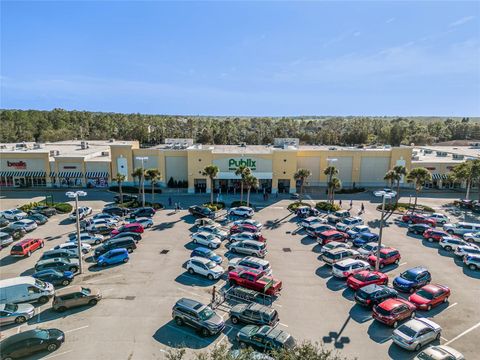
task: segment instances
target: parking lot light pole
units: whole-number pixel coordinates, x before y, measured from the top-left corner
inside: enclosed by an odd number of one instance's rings
[[[389,199],[393,197],[392,196],[383,191],[381,192],[382,198],[382,206],[381,215],[380,226],[379,235],[376,253],[375,270],[376,271],[380,270],[379,269],[380,257],[380,252],[382,241],[383,226],[385,209],[385,199]]]
[[[82,198],[88,194],[84,191],[70,191],[66,193],[67,197],[76,199],[75,200],[76,222],[77,239],[77,243],[79,260],[79,274],[83,274],[82,250],[80,236],[80,223],[79,214],[78,199],[81,195]]]
[[[142,206],[145,207],[145,187],[144,189],[145,176],[144,161],[149,159],[147,158],[149,157],[136,157],[136,159],[141,161],[142,167],[142,176],[141,180],[142,184]]]

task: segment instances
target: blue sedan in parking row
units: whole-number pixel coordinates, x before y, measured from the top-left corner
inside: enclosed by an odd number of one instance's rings
[[[402,273],[394,279],[392,284],[395,289],[402,292],[406,292],[413,293],[417,289],[431,282],[431,274],[425,267],[417,267],[411,268]]]
[[[354,238],[353,243],[355,246],[360,247],[368,243],[373,242],[377,242],[379,237],[378,235],[373,233],[367,232],[362,232],[364,233],[360,233],[357,237]]]
[[[221,264],[223,260],[222,257],[216,254],[211,250],[205,247],[196,247],[192,252],[190,257],[199,257],[208,259],[214,262],[219,265]]]
[[[42,270],[35,273],[31,276],[37,279],[50,283],[55,286],[61,285],[66,286],[72,282],[74,277],[74,273],[70,271],[65,271],[61,272],[54,269],[45,269],[47,270]]]
[[[120,263],[124,263],[128,262],[129,258],[129,255],[127,249],[123,248],[118,248],[120,249],[115,249],[108,251],[102,255],[98,257],[97,262],[97,266],[101,266],[103,267]]]

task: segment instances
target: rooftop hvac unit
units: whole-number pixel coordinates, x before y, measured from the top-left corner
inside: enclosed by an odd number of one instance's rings
[[[110,155],[109,151],[104,151],[100,154],[103,156],[109,156]]]
[[[33,149],[40,149],[41,148],[41,144],[37,143],[34,143],[33,145]]]
[[[57,156],[61,153],[60,152],[59,150],[50,150],[50,156]]]
[[[438,157],[446,157],[448,154],[445,152],[437,151],[436,154]]]
[[[115,142],[115,139],[111,138],[112,139],[109,139],[110,144],[111,143]]]
[[[457,154],[453,154],[452,157],[453,159],[458,160],[462,160],[464,159],[464,155]]]
[[[419,156],[412,156],[412,160],[417,161],[420,159]]]

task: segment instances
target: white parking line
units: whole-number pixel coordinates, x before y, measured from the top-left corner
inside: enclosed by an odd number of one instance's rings
[[[44,358],[45,360],[49,359],[63,355],[64,355],[73,351],[74,350],[69,350],[67,351],[66,351],[59,353],[54,354],[50,356],[48,356]]]
[[[449,341],[448,341],[443,345],[448,345],[462,337],[472,331],[479,327],[480,327],[480,322],[470,328],[466,330],[454,338]]]
[[[77,328],[65,331],[63,332],[68,333],[76,331],[87,328],[88,327],[90,326],[88,325],[87,325]]]
[[[398,265],[399,267],[407,264],[407,262],[402,262],[404,263],[401,263]]]
[[[282,307],[282,305],[281,304],[273,303],[274,306]]]
[[[217,345],[221,343],[222,341],[226,339],[228,335],[233,329],[234,328],[229,328],[228,330],[217,343]]]
[[[113,275],[113,276],[102,278],[97,279],[95,280],[91,280],[93,281],[86,280],[86,282],[93,283],[114,278],[120,277],[123,275]]]
[[[278,324],[280,325],[288,328],[288,325],[281,323]]]
[[[457,305],[459,303],[455,302],[457,303],[454,303],[448,306],[444,311],[445,311]]]
[[[19,333],[22,326],[19,326],[17,329],[17,335]]]
[[[446,338],[442,337],[441,338],[442,340],[448,342],[448,340]]]
[[[38,308],[37,323],[40,323],[41,317],[41,310],[42,306],[40,305]]]

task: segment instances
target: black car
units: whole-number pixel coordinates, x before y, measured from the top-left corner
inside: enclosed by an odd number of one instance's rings
[[[41,214],[45,216],[50,217],[57,214],[57,212],[55,208],[47,206],[36,206],[28,211],[28,214]]]
[[[151,207],[140,207],[142,208],[137,208],[136,210],[129,214],[131,218],[144,217],[152,217],[154,216],[156,211]]]
[[[111,207],[106,207],[101,211],[104,213],[112,215],[121,216],[125,216],[130,211],[126,208],[124,208],[117,206],[109,206]]]
[[[413,224],[408,226],[408,232],[410,232],[416,234],[423,234],[426,230],[431,229],[431,226],[427,224]]]
[[[214,218],[215,216],[215,212],[210,209],[206,207],[195,205],[194,206],[190,206],[188,210],[190,214],[201,217]]]
[[[74,273],[70,271],[58,271],[54,269],[48,269],[46,270],[39,271],[31,275],[35,278],[49,283],[55,286],[60,286],[58,285],[67,286],[72,282],[74,278]]]
[[[1,218],[0,216],[0,227],[4,227],[8,225],[10,223],[8,219],[7,219],[2,216]]]
[[[372,307],[390,298],[398,298],[398,292],[394,289],[385,285],[381,285],[371,284],[361,288],[355,293],[354,298],[357,304],[368,307]]]
[[[40,213],[35,213],[27,216],[26,219],[32,220],[36,222],[38,224],[36,225],[41,225],[45,224],[48,220],[48,217]]]
[[[112,236],[111,236],[110,240],[116,239],[131,238],[138,242],[139,241],[142,239],[142,235],[140,233],[130,232],[121,232],[117,234]]]
[[[57,249],[55,250],[49,250],[44,252],[39,260],[44,260],[54,258],[77,258],[78,260],[78,253],[75,251],[67,249]]]
[[[26,234],[26,230],[24,229],[19,229],[21,228],[14,229],[7,226],[8,227],[2,228],[2,232],[9,234],[15,240],[17,240],[21,238]]]
[[[52,328],[53,329],[48,329],[36,328],[38,329],[29,330],[16,334],[10,336],[0,342],[1,354],[1,360],[8,360],[18,358],[25,357],[38,352],[47,351],[52,352],[58,349],[65,340],[65,334],[61,330]]]
[[[134,195],[126,194],[121,195],[123,196],[117,195],[114,196],[114,200],[116,203],[125,202],[135,201],[138,200],[138,196]],[[120,200],[122,199],[123,201]]]
[[[132,238],[123,238],[119,239],[111,239],[101,245],[95,249],[94,254],[94,258],[97,258],[105,253],[110,250],[122,248],[125,248],[130,254],[137,247],[136,244],[135,240]]]

